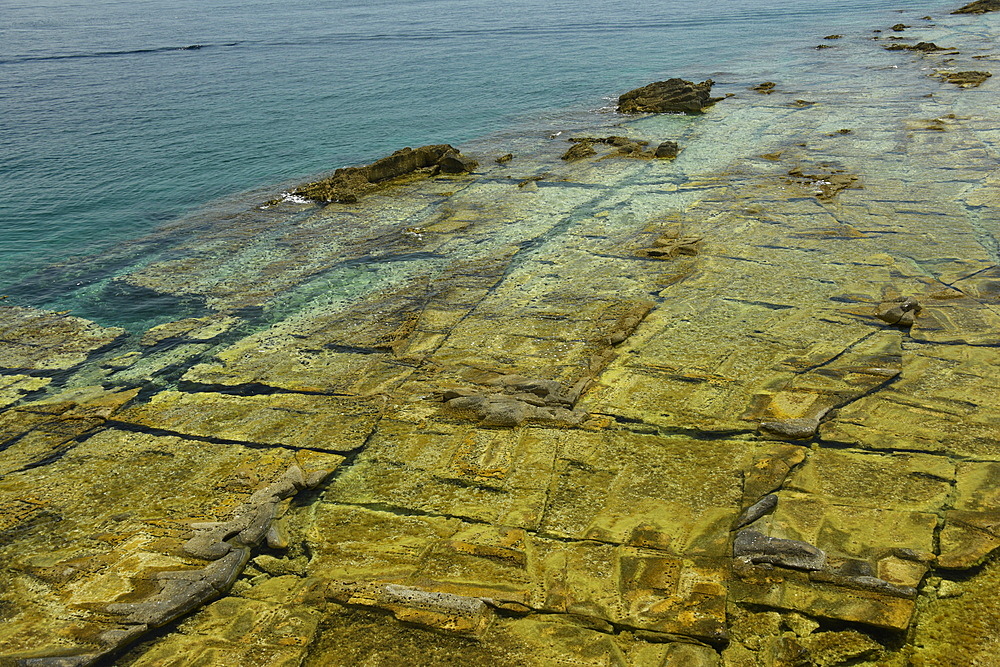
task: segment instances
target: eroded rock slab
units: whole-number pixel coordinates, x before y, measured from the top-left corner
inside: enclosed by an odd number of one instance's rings
[[[124,330],[116,327],[106,328],[89,321],[63,313],[57,313],[13,306],[0,306],[0,368],[47,373],[67,370],[82,363],[94,353],[109,346],[124,335]]]

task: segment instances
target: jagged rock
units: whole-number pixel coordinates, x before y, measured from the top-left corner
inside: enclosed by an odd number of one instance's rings
[[[452,151],[443,156],[438,162],[441,173],[452,174],[471,173],[479,166],[477,161],[467,156],[463,156],[457,151]]]
[[[507,154],[500,156],[495,159],[496,163],[501,164],[505,164],[510,162],[514,157],[512,153],[507,153]]]
[[[733,531],[753,523],[762,517],[772,512],[777,507],[778,501],[778,497],[773,494],[768,494],[758,501],[743,511],[734,523]]]
[[[596,155],[596,151],[591,142],[579,142],[570,147],[560,158],[567,161],[573,161]]]
[[[616,153],[623,156],[646,158],[650,158],[654,155],[645,150],[649,142],[638,140],[633,140],[619,136],[611,136],[607,137],[584,137],[572,138],[568,140],[575,144],[560,158],[567,161],[572,161],[596,155],[595,144],[609,145],[618,149]]]
[[[902,23],[899,23],[892,26],[891,29],[896,32],[900,32],[910,27]]]
[[[801,570],[820,570],[826,565],[826,556],[823,551],[805,542],[780,538],[773,538],[756,531],[745,529],[737,534],[733,544],[733,554],[735,558],[741,558],[755,564],[764,563]]]
[[[952,14],[981,14],[994,11],[1000,11],[1000,0],[976,0],[952,12]]]
[[[673,141],[664,141],[658,145],[654,153],[654,157],[664,159],[672,159],[677,157],[679,150],[677,142]]]
[[[449,144],[424,146],[416,149],[404,148],[367,166],[338,168],[331,177],[297,187],[290,194],[320,202],[331,202],[354,203],[374,185],[426,169],[439,170],[448,173],[461,173],[474,170],[478,165],[476,161],[461,155],[459,151]]]
[[[751,87],[749,89],[764,95],[773,93],[776,87],[775,83],[770,81],[766,81]]]
[[[652,83],[625,93],[619,97],[618,111],[622,113],[700,113],[721,99],[709,96],[714,82],[710,79],[700,83],[695,83],[678,78],[672,78],[668,80]]]
[[[875,314],[877,318],[890,324],[905,327],[911,327],[914,323],[916,317],[920,314],[922,307],[913,297],[900,297],[881,303],[877,308]]]
[[[795,418],[775,421],[762,422],[758,428],[763,434],[785,439],[799,440],[812,438],[816,433],[819,427],[820,421],[816,418]]]
[[[889,51],[908,50],[926,53],[931,53],[940,51],[953,50],[948,47],[940,47],[932,42],[919,42],[918,44],[912,45],[898,43],[889,45],[883,48]]]

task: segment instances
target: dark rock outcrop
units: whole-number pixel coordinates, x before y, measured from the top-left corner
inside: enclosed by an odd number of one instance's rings
[[[918,42],[917,44],[912,45],[897,43],[884,47],[885,49],[890,51],[903,50],[908,50],[926,53],[931,53],[940,51],[953,50],[948,47],[940,47],[932,42]]]
[[[964,71],[962,72],[943,72],[939,75],[946,81],[964,88],[977,87],[993,75],[987,71]]]
[[[658,145],[654,153],[654,157],[664,159],[673,159],[678,155],[679,149],[677,142],[673,141],[664,141]]]
[[[405,148],[365,166],[337,169],[331,177],[300,186],[292,191],[292,195],[322,202],[355,203],[361,195],[377,184],[425,170],[428,175],[439,173],[453,174],[470,172],[478,167],[478,162],[461,154],[458,150],[448,144],[424,146],[416,149]]]
[[[1000,11],[1000,0],[977,0],[952,12],[952,14],[981,14],[994,11]]]
[[[622,113],[679,113],[698,114],[721,99],[711,97],[711,88],[714,82],[710,79],[700,83],[695,83],[678,78],[673,78],[668,80],[653,83],[622,94],[619,98],[618,111]]]
[[[652,152],[645,150],[649,142],[640,140],[633,140],[626,137],[615,136],[607,137],[580,137],[568,139],[575,144],[560,158],[564,160],[571,161],[597,155],[593,145],[600,144],[611,146],[617,149],[614,154],[627,157],[650,158],[657,156]]]
[[[775,91],[776,84],[770,81],[766,81],[761,83],[754,86],[750,87],[750,89],[761,94],[770,94]]]

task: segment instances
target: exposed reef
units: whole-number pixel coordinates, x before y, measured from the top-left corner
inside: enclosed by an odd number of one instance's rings
[[[338,168],[331,177],[299,186],[291,191],[291,195],[310,199],[319,202],[356,203],[362,195],[373,190],[376,185],[413,174],[423,174],[431,176],[441,173],[448,174],[459,174],[473,171],[479,166],[477,161],[461,154],[458,150],[447,144],[425,146],[415,149],[405,148],[365,166]],[[276,203],[281,200],[272,200],[269,204]]]
[[[998,100],[991,78],[967,91],[926,75],[935,54],[899,57],[864,36],[841,36],[864,66],[826,71],[820,84],[783,80],[701,116],[608,115],[566,143],[544,133],[469,151],[490,157],[481,167],[447,144],[407,150],[298,189],[324,205],[279,204],[217,219],[181,221],[143,241],[159,250],[107,279],[121,292],[184,305],[137,332],[118,327],[113,303],[97,320],[14,305],[0,313],[0,666],[307,665],[682,665],[696,667],[983,665],[996,663],[1000,576],[1000,284]],[[707,82],[669,84],[675,111],[699,113],[712,102]],[[975,54],[996,40],[941,26],[933,36]],[[958,54],[947,70],[969,75],[977,60]]]
[[[622,94],[618,101],[618,111],[626,114],[647,113],[680,113],[695,114],[700,113],[723,98],[711,98],[711,89],[714,83],[711,78],[698,84],[678,78],[672,78],[665,81],[655,82]]]

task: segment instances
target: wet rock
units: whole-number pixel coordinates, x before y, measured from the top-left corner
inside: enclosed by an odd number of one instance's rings
[[[390,583],[386,584],[361,584],[332,582],[326,592],[327,598],[342,604],[381,608],[391,612],[398,620],[452,633],[479,635],[489,626],[494,615],[482,599],[448,593],[427,591],[419,588]]]
[[[424,170],[428,173],[439,170],[449,173],[461,173],[475,169],[478,164],[475,160],[462,156],[459,151],[449,144],[424,146],[416,149],[405,148],[363,167],[349,167],[336,170],[331,177],[297,187],[292,192],[293,196],[303,197],[320,202],[331,202],[354,203],[375,185]]]
[[[899,23],[892,26],[891,29],[896,32],[900,32],[910,27],[902,23]]]
[[[890,324],[903,327],[911,327],[920,313],[922,308],[915,298],[911,297],[899,297],[880,303],[876,309],[875,316],[879,319]]]
[[[954,598],[961,597],[965,592],[964,586],[960,583],[946,579],[941,581],[938,586],[937,593],[937,598]]]
[[[225,593],[246,564],[249,558],[249,550],[240,549],[202,569],[161,573],[160,578],[161,587],[158,593],[140,603],[112,603],[105,608],[108,612],[125,616],[127,622],[157,628],[201,606],[208,601]]]
[[[1000,11],[1000,0],[976,0],[952,12],[952,14],[981,14],[994,11]]]
[[[946,81],[964,88],[978,87],[980,85],[993,75],[987,71],[962,71],[960,72],[939,72],[938,75]]]
[[[917,594],[916,588],[907,586],[900,586],[874,576],[870,574],[857,574],[832,571],[811,572],[810,577],[813,581],[829,583],[845,587],[871,591],[905,599],[914,599]]]
[[[824,667],[834,667],[838,665],[856,664],[857,661],[877,659],[883,652],[883,646],[865,634],[852,630],[814,633],[800,641],[808,656],[809,664]]]
[[[770,81],[766,81],[751,87],[749,89],[762,94],[770,94],[774,91],[776,87],[776,83]]]
[[[87,320],[69,315],[63,312],[53,312],[13,306],[0,306],[0,368],[12,370],[50,372],[68,370],[84,362],[92,355],[110,346],[126,334],[122,328],[105,328]]]
[[[596,151],[593,147],[592,143],[588,142],[580,142],[575,144],[562,155],[561,159],[568,161],[573,161],[596,155]]]
[[[826,36],[822,39],[828,40],[832,40],[841,39],[843,36],[839,34],[834,34]]]
[[[530,400],[522,400],[513,396],[499,395],[478,395],[455,398],[445,402],[448,409],[456,413],[468,415],[477,420],[484,427],[517,427],[529,422],[547,423],[556,425],[575,426],[583,422],[586,417],[586,412],[565,409],[561,407],[540,407],[531,404]]]
[[[29,375],[18,374],[16,375],[0,375],[0,409],[10,406],[20,400],[24,396],[45,387],[52,381],[51,378],[42,378],[29,376]]]
[[[808,439],[814,437],[819,427],[820,421],[816,418],[795,418],[774,421],[762,422],[758,427],[761,433],[778,438],[795,440]]]
[[[762,517],[774,511],[778,503],[778,497],[773,494],[768,494],[758,501],[743,511],[734,523],[733,530],[738,529],[753,523]]]
[[[700,113],[721,99],[710,97],[711,89],[714,82],[710,79],[700,83],[695,83],[678,78],[673,78],[665,81],[655,82],[623,94],[619,97],[618,111],[622,113],[686,113],[691,114]]]
[[[805,542],[780,538],[772,538],[754,530],[744,529],[737,534],[733,544],[733,554],[735,558],[741,558],[755,564],[769,564],[801,570],[820,570],[826,565],[826,556],[823,551]]]
[[[638,140],[633,140],[619,136],[611,136],[607,137],[579,137],[569,139],[575,144],[562,156],[562,160],[573,161],[598,154],[594,146],[600,144],[611,146],[617,149],[613,154],[630,157],[651,158],[653,154],[645,150],[649,142]]]
[[[844,189],[854,189],[859,188],[857,176],[845,173],[842,169],[835,169],[811,174],[805,173],[801,167],[796,167],[788,171],[788,175],[795,179],[788,182],[798,183],[802,185],[821,201],[828,201]]]
[[[681,255],[694,256],[699,254],[702,237],[681,235],[680,227],[678,226],[656,236],[652,243],[652,247],[641,249],[636,253],[640,256],[652,259],[670,259]]]
[[[672,159],[677,157],[679,150],[677,142],[673,141],[664,141],[659,144],[655,150],[654,157],[662,159]]]
[[[148,330],[140,339],[140,345],[147,347],[156,345],[166,340],[178,339],[186,341],[206,341],[211,340],[229,331],[240,322],[239,318],[224,316],[222,317],[210,317],[188,318],[156,326]]]
[[[514,156],[510,153],[495,158],[495,162],[499,164],[505,164],[511,162]]]
[[[908,50],[924,53],[932,53],[941,51],[954,50],[949,47],[940,47],[932,42],[919,42],[918,44],[912,45],[897,43],[884,47],[887,51]]]
[[[440,169],[440,173],[451,174],[456,174],[469,173],[475,171],[478,167],[478,161],[470,157],[461,155],[458,151],[451,151],[443,156],[437,163]]]
[[[940,536],[940,554],[936,562],[939,567],[947,569],[967,569],[980,565],[1000,547],[1000,511],[984,511],[950,510],[945,513],[945,524]]]

